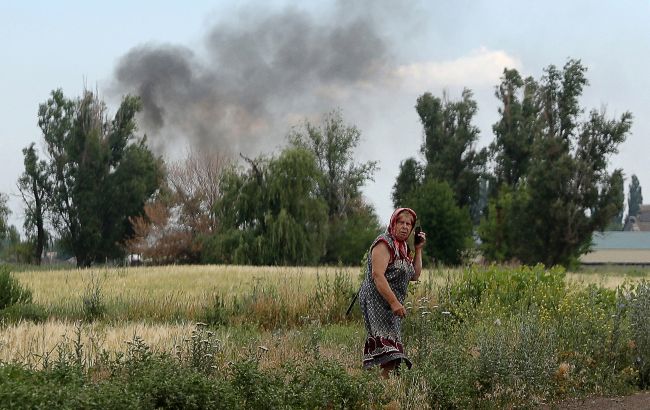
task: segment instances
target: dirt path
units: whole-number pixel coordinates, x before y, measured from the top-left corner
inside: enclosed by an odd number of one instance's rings
[[[616,397],[592,397],[584,399],[575,399],[562,402],[552,406],[541,407],[544,410],[548,409],[569,410],[587,409],[609,410],[619,409],[632,410],[650,410],[650,391],[645,391],[628,396]]]

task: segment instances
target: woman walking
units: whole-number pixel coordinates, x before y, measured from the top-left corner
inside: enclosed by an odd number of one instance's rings
[[[363,366],[367,369],[380,365],[382,377],[388,377],[390,371],[395,369],[403,362],[410,368],[412,364],[405,354],[401,339],[401,320],[406,316],[406,310],[403,305],[407,292],[408,282],[418,280],[422,267],[422,249],[427,238],[424,232],[417,233],[414,254],[411,256],[406,242],[413,230],[417,217],[415,212],[409,208],[399,208],[393,212],[386,232],[378,236],[370,247],[365,278],[362,283],[359,295],[359,302],[364,319],[367,336],[364,348]]]

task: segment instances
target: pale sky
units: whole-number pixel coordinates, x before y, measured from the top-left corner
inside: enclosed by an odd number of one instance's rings
[[[451,99],[459,99],[463,86],[473,90],[480,110],[474,122],[481,130],[480,148],[493,140],[491,126],[498,118],[494,89],[504,68],[516,68],[524,76],[538,77],[550,63],[562,68],[568,58],[580,59],[588,68],[589,85],[580,103],[588,110],[605,108],[610,119],[630,110],[634,117],[632,132],[610,165],[624,170],[626,191],[632,173],[638,176],[642,187],[650,187],[650,168],[648,164],[650,88],[650,2],[639,0],[598,1],[590,0],[515,1],[483,0],[410,1],[270,2],[205,1],[20,1],[4,0],[0,5],[0,114],[0,192],[10,195],[11,222],[22,229],[23,210],[15,183],[23,170],[22,149],[34,141],[39,149],[43,139],[36,124],[38,105],[46,101],[53,89],[62,88],[67,97],[79,96],[84,86],[98,90],[113,112],[121,94],[148,81],[157,81],[159,106],[166,114],[164,126],[154,126],[144,117],[140,127],[160,153],[172,159],[181,145],[208,144],[213,148],[253,155],[270,152],[282,145],[287,131],[305,118],[311,119],[339,107],[346,122],[358,126],[364,138],[357,155],[360,161],[378,160],[380,169],[363,191],[385,224],[392,209],[390,194],[401,160],[418,155],[423,133],[414,106],[418,96],[428,91],[440,97],[445,90]],[[167,61],[181,62],[190,68],[186,83],[178,82]],[[650,189],[645,188],[648,203]],[[153,59],[162,55],[168,60]]]

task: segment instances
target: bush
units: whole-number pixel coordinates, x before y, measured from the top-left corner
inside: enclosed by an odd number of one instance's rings
[[[425,407],[423,401],[431,408],[438,409],[461,409],[476,408],[476,398],[479,392],[475,383],[477,379],[476,371],[472,356],[468,352],[464,331],[459,329],[431,334],[427,343],[417,346],[410,345],[408,339],[406,343],[409,352],[417,351],[412,357],[414,367],[410,370],[404,369],[400,376],[406,383],[404,398],[408,401],[402,404],[404,408],[412,408]]]
[[[156,356],[149,361],[135,366],[127,375],[110,381],[125,384],[134,396],[139,398],[141,408],[184,409],[223,409],[240,408],[234,389],[226,380],[218,378],[211,378],[194,369],[180,365],[178,362],[166,356]]]
[[[217,326],[227,325],[229,322],[229,318],[231,314],[228,310],[224,298],[218,294],[214,294],[212,303],[208,303],[203,307],[203,311],[199,318],[201,321],[206,323],[210,325]]]
[[[494,265],[487,268],[470,268],[465,270],[457,282],[449,285],[449,289],[440,295],[441,300],[460,311],[467,318],[479,318],[478,312],[487,316],[520,314],[518,313],[536,308],[542,315],[555,312],[560,302],[567,293],[565,282],[565,271],[561,268],[546,269],[541,265],[530,267],[524,266],[509,268],[499,267]]]
[[[301,367],[285,367],[289,380],[285,394],[285,403],[293,408],[325,409],[336,408],[361,408],[372,403],[377,404],[381,402],[382,396],[382,387],[376,375],[370,372],[363,372],[357,376],[350,375],[340,364],[326,359],[320,359]]]
[[[89,282],[87,283],[85,292],[82,298],[82,306],[84,318],[89,321],[91,321],[102,317],[106,313],[106,308],[103,297],[101,280],[98,276],[93,274],[90,278]]]
[[[0,310],[16,304],[20,304],[31,303],[32,299],[32,294],[30,290],[23,287],[11,274],[7,266],[0,266]]]
[[[43,322],[49,317],[46,309],[39,305],[31,303],[27,303],[23,304],[18,304],[7,307],[4,309],[0,310],[0,321],[4,320],[6,323],[15,323],[23,320],[38,323]]]
[[[474,329],[474,338],[475,349],[471,350],[475,358],[475,364],[478,369],[478,385],[483,397],[487,397],[494,403],[526,403],[533,404],[535,398],[548,396],[554,385],[553,375],[557,368],[557,340],[552,328],[545,326],[535,312],[528,312],[503,321],[494,323],[484,322]]]
[[[646,281],[642,281],[629,294],[629,311],[631,331],[636,355],[635,360],[635,366],[638,371],[639,388],[648,388],[650,385],[650,316],[650,283]]]
[[[71,367],[54,371],[45,370],[41,371],[26,369],[16,365],[5,365],[0,367],[0,401],[2,408],[21,409],[81,408],[86,409],[104,409],[108,408],[135,409],[143,408],[138,399],[122,382],[104,382],[88,384],[72,375],[76,370]]]

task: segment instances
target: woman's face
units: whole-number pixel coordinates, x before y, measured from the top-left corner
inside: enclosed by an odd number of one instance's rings
[[[398,216],[395,223],[394,230],[394,234],[397,240],[402,241],[407,240],[409,236],[413,226],[413,218],[411,214],[406,211],[402,211]]]

